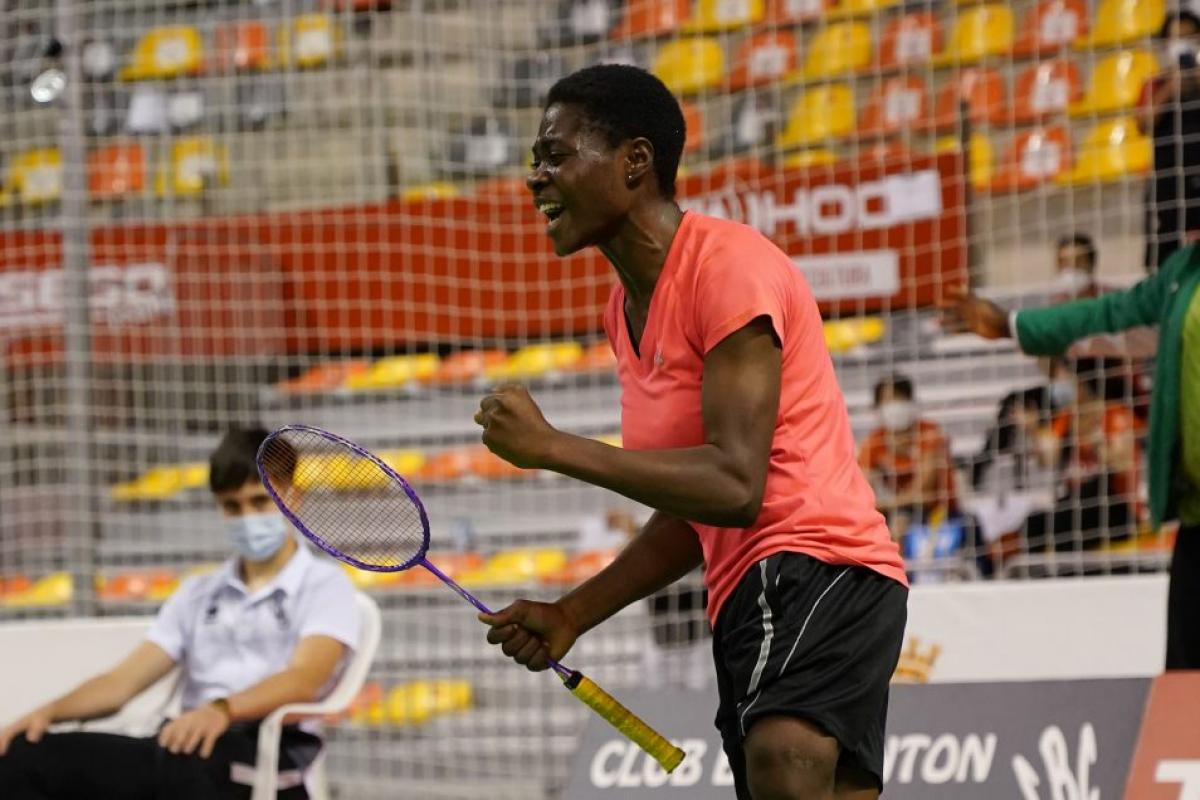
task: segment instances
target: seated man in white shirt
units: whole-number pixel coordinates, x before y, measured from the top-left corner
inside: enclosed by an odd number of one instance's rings
[[[357,643],[360,624],[353,586],[334,563],[314,556],[275,507],[256,473],[255,453],[268,432],[260,429],[228,432],[210,458],[210,485],[224,520],[235,555],[214,573],[187,579],[160,610],[144,641],[118,665],[0,730],[0,798],[7,800],[126,800],[250,798],[258,721],[282,705],[319,699],[334,685],[348,651]],[[46,733],[50,724],[108,716],[179,665],[183,673],[182,715],[162,725],[157,737],[143,739],[93,732]],[[280,760],[282,799],[302,800],[308,796],[299,777],[321,747],[319,739],[295,726],[284,731]],[[286,474],[271,477],[290,484],[295,459]]]

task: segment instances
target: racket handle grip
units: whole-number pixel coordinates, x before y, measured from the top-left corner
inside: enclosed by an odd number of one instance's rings
[[[635,715],[590,679],[575,670],[564,682],[568,689],[582,702],[588,706],[620,732],[654,758],[667,773],[671,773],[684,759],[685,753]]]

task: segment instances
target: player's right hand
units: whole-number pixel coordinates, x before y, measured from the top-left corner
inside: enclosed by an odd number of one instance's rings
[[[984,338],[993,339],[1007,338],[1010,334],[1009,330],[1008,315],[996,304],[965,291],[954,291],[938,304],[942,315],[941,323],[943,330],[949,333],[971,332]]]
[[[575,624],[558,604],[518,600],[494,614],[478,614],[479,620],[490,626],[487,636],[488,643],[500,646],[505,654],[531,671],[541,671],[549,668],[548,659],[559,660],[570,650],[579,634]]]
[[[38,743],[53,721],[53,712],[49,706],[44,706],[17,720],[8,726],[0,730],[0,757],[6,753],[12,741],[23,733],[29,743]]]

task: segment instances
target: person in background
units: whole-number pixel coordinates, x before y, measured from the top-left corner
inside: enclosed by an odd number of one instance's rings
[[[1054,285],[1055,301],[1083,297],[1092,297],[1099,293],[1096,277],[1097,259],[1097,249],[1091,237],[1082,233],[1074,233],[1060,238],[1056,245],[1056,271]]]
[[[360,624],[355,592],[347,576],[330,561],[316,558],[295,534],[266,491],[257,471],[255,456],[268,431],[257,429],[229,431],[210,458],[210,487],[228,533],[233,556],[215,573],[187,578],[162,607],[142,642],[115,666],[0,730],[0,798],[7,800],[226,800],[248,800],[257,754],[257,722],[282,705],[319,700],[331,688],[349,651],[357,645]],[[47,733],[51,724],[94,719],[112,714],[179,665],[182,672],[182,715],[164,723],[156,737],[136,738],[96,732]],[[322,742],[311,732],[292,725],[284,727],[280,757],[280,800],[307,799],[302,772],[318,754]],[[287,471],[271,477],[281,486],[291,486],[295,458]]]
[[[868,435],[860,448],[859,462],[875,490],[877,506],[887,519],[894,539],[900,540],[910,523],[929,519],[940,506],[944,513],[956,509],[954,468],[947,440],[938,424],[920,418],[911,379],[900,374],[880,380],[874,387],[874,407],[880,425]]]
[[[1026,529],[1030,550],[1080,551],[1127,539],[1133,534],[1137,522],[1139,466],[1139,455],[1136,439],[1137,418],[1121,398],[1126,394],[1119,378],[1105,378],[1109,371],[1104,363],[1095,359],[1081,359],[1065,366],[1076,376],[1076,389],[1072,402],[1057,412],[1049,426],[1037,437],[1038,458],[1057,475],[1057,496],[1054,510],[1034,512],[1027,521]]]
[[[1147,83],[1141,92],[1139,126],[1143,133],[1153,138],[1153,172],[1147,183],[1145,196],[1146,218],[1145,268],[1152,271],[1193,238],[1192,232],[1200,230],[1200,73],[1197,69],[1197,53],[1200,49],[1200,18],[1185,9],[1168,14],[1157,38],[1163,52],[1162,61],[1166,69]]]

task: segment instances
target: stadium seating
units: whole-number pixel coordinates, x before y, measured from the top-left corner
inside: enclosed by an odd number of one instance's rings
[[[160,195],[170,193],[182,197],[200,196],[210,187],[216,184],[226,184],[230,178],[227,152],[210,137],[204,136],[178,138],[171,147],[169,169],[160,168],[155,178],[155,191]]]
[[[567,370],[582,357],[583,349],[579,342],[570,341],[558,343],[532,344],[519,349],[502,362],[484,369],[484,376],[491,381],[526,380],[541,377],[549,373]]]
[[[1060,177],[1057,182],[1067,184],[1085,184],[1109,182],[1146,172],[1151,167],[1152,149],[1150,140],[1140,132],[1134,119],[1129,116],[1098,122],[1087,134],[1078,148],[1075,164],[1070,171]]]
[[[1033,63],[1024,68],[1015,78],[1013,92],[1013,120],[1019,123],[1031,122],[1047,116],[1065,113],[1071,104],[1079,101],[1082,95],[1082,81],[1078,69],[1071,61],[1059,58]]]
[[[329,16],[321,14],[302,14],[293,19],[289,25],[280,26],[278,37],[278,47],[279,59],[282,64],[302,68],[314,68],[326,65],[336,57],[339,46],[340,34]]]
[[[806,80],[815,80],[842,75],[865,68],[871,63],[872,51],[870,27],[865,22],[847,21],[828,25],[815,33],[806,42],[802,77]]]
[[[349,390],[367,390],[402,387],[415,382],[428,380],[436,374],[440,364],[439,358],[434,354],[392,356],[376,361],[366,370],[357,374],[347,375],[343,385]]]
[[[763,0],[697,0],[688,20],[682,26],[683,31],[689,33],[714,33],[734,30],[754,25],[762,21],[765,13]]]
[[[920,11],[893,17],[885,26],[881,35],[877,58],[878,67],[885,70],[919,66],[930,62],[943,46],[943,37],[941,25],[936,15],[928,11]]]
[[[767,0],[767,22],[774,25],[793,25],[810,23],[821,19],[833,4],[835,0]]]
[[[435,181],[406,187],[400,191],[400,198],[405,201],[419,201],[439,199],[457,198],[462,192],[457,184],[447,181]]]
[[[439,369],[429,380],[435,384],[450,384],[469,383],[483,380],[487,370],[506,361],[509,355],[501,350],[464,350],[442,359]]]
[[[88,158],[88,181],[89,195],[96,200],[113,200],[140,193],[145,189],[146,161],[144,151],[139,143],[106,145],[92,152]]]
[[[997,167],[995,176],[988,188],[994,192],[1008,192],[1028,189],[1057,180],[1071,169],[1071,151],[1069,131],[1060,125],[1021,132],[1014,137]]]
[[[761,86],[781,79],[795,71],[797,67],[798,44],[795,35],[786,29],[758,33],[744,40],[733,57],[728,84],[732,90]]]
[[[1145,50],[1133,50],[1114,53],[1105,57],[1094,67],[1088,81],[1085,96],[1079,101],[1070,105],[1069,111],[1072,116],[1080,117],[1113,112],[1135,107],[1144,84],[1158,72],[1158,63],[1153,53]]]
[[[789,113],[785,127],[777,139],[777,144],[784,148],[796,148],[820,144],[850,134],[855,127],[854,96],[852,88],[844,83],[824,86],[815,86],[804,91],[795,101]]]
[[[990,3],[969,8],[958,16],[944,50],[932,58],[935,65],[969,64],[992,56],[1008,54],[1013,46],[1014,22],[1012,9],[1006,4]]]
[[[632,40],[664,36],[678,31],[688,19],[691,12],[690,0],[627,0],[625,13],[620,23],[612,29],[611,38],[615,40]]]
[[[864,107],[859,118],[858,136],[874,136],[895,134],[909,127],[914,127],[928,116],[929,106],[926,86],[922,79],[915,77],[897,77],[887,79],[872,95]]]
[[[839,0],[827,13],[827,17],[831,19],[838,19],[858,17],[875,17],[900,4],[901,0]]]
[[[1157,33],[1165,20],[1166,8],[1164,0],[1101,0],[1097,9],[1093,26],[1089,35],[1075,44],[1081,50],[1115,46],[1140,42]]]
[[[203,65],[203,59],[201,35],[197,28],[185,25],[177,25],[150,29],[142,36],[132,53],[128,65],[117,73],[119,78],[130,81],[153,79],[167,79],[199,73]]]
[[[702,37],[693,37],[670,41],[663,46],[654,61],[652,70],[673,93],[686,95],[717,86],[725,77],[725,61],[724,50],[716,40]]]
[[[318,364],[297,377],[277,384],[277,390],[286,394],[295,394],[331,392],[342,388],[351,377],[366,373],[370,367],[369,361],[361,360],[345,360]]]
[[[58,148],[37,148],[18,153],[9,160],[5,186],[6,192],[20,202],[28,206],[36,206],[60,200],[62,193],[62,157]]]
[[[966,105],[968,117],[972,124],[1001,123],[1007,119],[1009,112],[1003,80],[995,69],[974,67],[962,70],[952,77],[938,90],[933,115],[928,126],[935,130],[945,130],[957,128],[960,124],[960,106]]]
[[[620,0],[559,0],[556,12],[541,30],[540,41],[544,46],[559,47],[579,43],[592,43],[606,39],[620,20],[624,7]]]
[[[269,49],[269,34],[266,25],[260,21],[238,21],[218,25],[214,35],[214,69],[221,71],[237,70],[258,71],[269,69],[271,65]]]
[[[838,155],[835,151],[824,148],[813,148],[791,153],[783,158],[782,163],[785,168],[794,169],[806,169],[816,167],[825,167],[835,165],[838,161]]]
[[[701,152],[706,143],[703,111],[700,105],[685,100],[680,103],[685,122],[686,138],[683,151],[686,156]]]
[[[1019,57],[1036,57],[1050,55],[1086,37],[1088,30],[1087,4],[1082,0],[1041,0],[1022,17],[1021,27],[1013,47],[1013,55]]]

